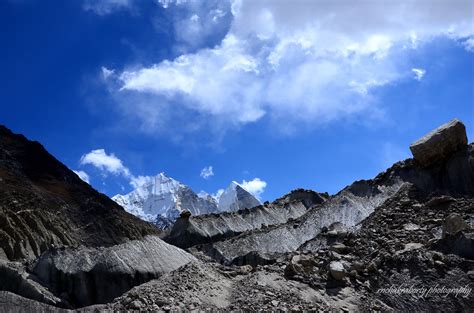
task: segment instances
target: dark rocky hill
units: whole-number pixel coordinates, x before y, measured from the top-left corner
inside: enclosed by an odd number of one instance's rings
[[[138,239],[149,234],[159,234],[156,228],[125,212],[123,208],[103,194],[99,193],[46,151],[40,143],[28,140],[24,136],[15,134],[0,125],[0,259],[17,260],[27,258],[32,260],[51,247],[86,245],[84,246],[108,246],[121,243],[131,239]]]

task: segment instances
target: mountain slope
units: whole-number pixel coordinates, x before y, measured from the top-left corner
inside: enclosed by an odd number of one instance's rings
[[[0,259],[16,260],[24,258],[35,258],[50,247],[67,245],[72,246],[81,244],[87,246],[108,246],[125,242],[130,239],[139,239],[148,234],[158,234],[158,230],[150,224],[143,221],[126,212],[112,200],[95,190],[88,184],[82,181],[79,177],[51,155],[37,142],[27,140],[24,136],[14,134],[4,126],[0,126]]]

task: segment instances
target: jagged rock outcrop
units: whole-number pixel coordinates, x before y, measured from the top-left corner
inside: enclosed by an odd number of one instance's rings
[[[336,222],[340,222],[347,227],[354,227],[372,213],[379,206],[395,194],[406,184],[412,184],[422,192],[455,195],[474,196],[474,144],[459,147],[451,156],[445,156],[445,149],[439,152],[443,157],[444,161],[433,164],[428,168],[420,165],[415,160],[410,159],[397,163],[385,172],[380,174],[372,180],[359,181],[346,188],[322,204],[313,207],[300,217],[287,223],[246,232],[234,237],[207,245],[201,248],[218,261],[227,264],[235,263],[240,264],[246,260],[245,256],[255,253],[266,255],[272,255],[294,251],[315,238],[321,233],[322,229]]]
[[[468,142],[467,141],[466,129],[463,123],[457,119],[453,119],[453,120],[441,126],[427,134],[426,135],[410,145],[410,148],[416,161],[423,166],[428,166],[438,161],[445,159],[461,148],[466,146]]]
[[[305,213],[310,206],[322,203],[328,198],[327,194],[321,194],[311,191],[299,189],[294,191],[270,204],[261,205],[250,209],[245,209],[234,212],[227,212],[197,216],[182,216],[176,221],[171,231],[163,240],[183,248],[187,248],[199,244],[214,242],[225,238],[234,236],[244,232],[274,225],[285,223],[289,220],[297,218]]]
[[[130,239],[138,239],[148,234],[158,234],[159,232],[155,227],[127,213],[116,203],[94,189],[46,151],[40,143],[27,140],[24,136],[14,134],[5,127],[0,126],[0,259],[17,260],[26,258],[33,259],[51,247],[80,245],[91,246],[108,246],[124,242]]]
[[[191,261],[196,261],[193,256],[182,250],[164,242],[156,236],[148,236],[141,240],[136,240],[106,248],[97,249],[84,247],[73,249],[56,249],[48,252],[41,256],[32,269],[34,275],[55,294],[60,295],[75,307],[79,307],[99,303],[106,303],[135,286],[177,269]]]
[[[370,214],[375,208],[392,195],[404,184],[395,178],[392,184],[380,185],[372,181],[365,181],[357,182],[323,203],[312,207],[304,214],[295,220],[291,220],[286,223],[243,233],[237,236],[202,247],[206,252],[220,262],[227,264],[240,264],[245,260],[244,256],[256,251],[260,254],[271,255],[295,251],[306,242],[316,237],[322,229],[336,222],[340,222],[349,227],[354,226]]]

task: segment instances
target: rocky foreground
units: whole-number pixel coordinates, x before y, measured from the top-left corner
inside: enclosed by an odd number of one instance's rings
[[[332,196],[299,189],[273,202],[250,209],[195,217],[184,212],[164,239],[166,243],[156,236],[137,238],[131,236],[129,241],[114,246],[95,244],[46,248],[38,258],[22,259],[5,258],[0,265],[0,290],[0,312],[51,312],[77,310],[85,312],[138,310],[145,311],[237,310],[266,311],[413,311],[472,312],[474,299],[474,144],[468,144],[464,125],[457,119],[424,136],[410,147],[415,158],[399,162],[372,180],[358,181]]]

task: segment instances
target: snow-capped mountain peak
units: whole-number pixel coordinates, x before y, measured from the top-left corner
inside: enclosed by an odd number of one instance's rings
[[[186,210],[190,211],[192,215],[198,215],[226,211],[234,211],[245,208],[249,208],[261,204],[258,200],[240,186],[237,182],[233,181],[227,188],[216,195],[210,195],[202,190],[198,195],[187,186],[161,172],[155,176],[143,177],[140,185],[133,191],[125,195],[116,195],[112,199],[125,208],[126,211],[137,216],[142,219],[154,223],[161,228],[165,228],[172,224],[179,216],[182,211]]]
[[[227,211],[236,211],[240,209],[249,208],[260,205],[260,201],[255,198],[252,194],[247,191],[239,184],[235,181],[232,181],[229,185],[219,197],[218,204],[218,208],[220,212]]]

